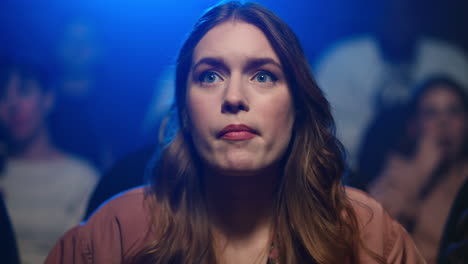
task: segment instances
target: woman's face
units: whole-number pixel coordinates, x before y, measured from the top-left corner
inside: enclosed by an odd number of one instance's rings
[[[241,175],[254,173],[273,165],[281,159],[290,141],[294,119],[294,112],[291,95],[279,59],[264,34],[255,26],[239,21],[228,21],[213,28],[201,39],[194,51],[192,64],[187,83],[188,87],[186,98],[189,120],[189,128],[196,150],[208,166],[224,173],[232,175]]]
[[[442,152],[445,157],[452,157],[460,152],[466,139],[468,131],[467,114],[462,102],[457,95],[444,85],[438,85],[426,93],[422,98],[419,105],[419,121],[421,132],[426,135],[432,136],[437,140]]]
[[[46,117],[52,105],[52,95],[46,94],[41,90],[37,81],[33,80],[24,79],[16,73],[11,75],[9,79],[6,83],[0,98],[0,121],[7,132],[9,137],[13,142],[18,143],[26,142],[36,135],[44,126]]]

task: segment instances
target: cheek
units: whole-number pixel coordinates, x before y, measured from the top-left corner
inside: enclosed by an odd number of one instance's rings
[[[191,93],[187,100],[188,122],[189,128],[194,132],[198,134],[203,134],[207,133],[210,121],[214,119],[215,107],[214,100],[208,100],[204,97],[199,95],[196,93]]]
[[[45,118],[46,112],[45,105],[38,100],[34,98],[29,98],[22,101],[19,105],[18,114],[21,119],[26,120],[32,123],[39,122],[43,119]]]
[[[210,153],[214,152],[212,141],[214,136],[211,129],[213,129],[213,125],[219,118],[217,108],[216,99],[205,94],[201,94],[197,91],[191,92],[187,98],[187,115],[188,119],[186,123],[189,132],[193,141],[195,148],[199,154],[209,160]]]
[[[291,136],[294,119],[294,112],[293,108],[289,94],[279,96],[270,101],[262,107],[263,114],[262,114],[267,130],[271,132],[272,141],[279,143],[283,145],[287,145]]]

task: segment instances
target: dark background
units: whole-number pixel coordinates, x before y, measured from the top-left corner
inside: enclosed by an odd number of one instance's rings
[[[107,82],[101,89],[105,92],[108,103],[104,107],[115,114],[113,120],[108,120],[114,125],[116,133],[108,135],[121,144],[120,154],[130,151],[143,144],[138,138],[136,129],[140,127],[154,91],[154,84],[159,75],[172,63],[185,36],[204,9],[218,2],[207,0],[171,1],[132,0],[90,0],[74,1],[52,0],[33,1],[17,0],[1,0],[0,5],[0,55],[4,54],[22,57],[46,63],[53,60],[58,40],[64,25],[77,18],[85,18],[94,24],[102,52],[101,68],[105,69]],[[275,1],[257,1],[275,12],[287,22],[299,36],[311,64],[334,43],[342,39],[356,34],[372,32],[382,11],[379,7],[385,1],[357,0],[329,0],[325,1],[311,0],[277,0]],[[420,21],[420,30],[426,35],[444,39],[468,51],[468,18],[468,1],[458,0],[426,0],[416,4],[412,12],[416,20]]]

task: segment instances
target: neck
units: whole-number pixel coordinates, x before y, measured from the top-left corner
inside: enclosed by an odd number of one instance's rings
[[[50,139],[49,132],[47,128],[42,128],[39,133],[26,143],[22,144],[18,144],[18,145],[12,153],[12,157],[23,160],[38,160],[51,159],[57,157],[59,153],[57,149],[53,146]]]
[[[237,176],[228,176],[208,170],[204,173],[205,177],[205,185],[210,215],[214,218],[215,232],[219,233],[228,240],[233,242],[237,241],[243,243],[258,235],[267,234],[270,240],[275,200],[275,195],[276,187],[280,177],[279,168],[273,167],[256,174]]]
[[[265,263],[267,258],[272,240],[275,198],[276,187],[280,178],[280,169],[277,167],[264,170],[260,173],[249,175],[244,175],[228,176],[208,170],[204,173],[206,196],[208,203],[209,216],[213,221],[213,229],[214,245],[217,257],[222,263]]]

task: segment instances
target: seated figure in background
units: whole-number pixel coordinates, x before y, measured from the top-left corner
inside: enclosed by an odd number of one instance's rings
[[[0,64],[0,124],[5,136],[6,155],[4,168],[0,175],[0,186],[13,227],[15,231],[22,263],[42,263],[58,237],[68,228],[79,223],[85,208],[88,197],[94,186],[98,177],[96,170],[88,163],[58,149],[53,143],[49,133],[47,118],[54,105],[54,93],[48,80],[48,75],[41,68],[7,59],[1,59]]]
[[[412,235],[418,247],[430,263],[435,263],[444,225],[447,220],[451,206],[460,187],[468,177],[468,114],[468,99],[462,88],[452,80],[441,77],[427,80],[416,90],[407,108],[408,118],[406,123],[405,134],[400,143],[389,156],[380,175],[368,187],[370,192],[390,213],[394,217],[401,221]]]
[[[364,142],[365,132],[372,120],[385,118],[397,109],[406,104],[416,85],[434,75],[446,75],[468,88],[468,59],[464,51],[459,47],[445,40],[425,35],[418,19],[425,14],[418,1],[394,0],[392,1],[377,1],[375,28],[368,34],[356,35],[341,41],[330,47],[316,63],[315,67],[317,80],[330,102],[337,125],[337,135],[347,149],[350,169],[358,170],[359,152]],[[382,129],[392,129],[390,125]]]

